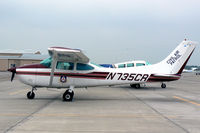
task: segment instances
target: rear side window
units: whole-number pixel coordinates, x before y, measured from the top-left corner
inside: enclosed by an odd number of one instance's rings
[[[118,68],[125,68],[125,64],[120,64],[119,63]]]
[[[136,66],[145,66],[145,64],[143,63],[136,63]]]
[[[77,63],[77,66],[76,70],[92,70],[95,69],[91,66],[87,64]]]
[[[127,67],[134,67],[134,64],[133,63],[129,63],[128,62]]]

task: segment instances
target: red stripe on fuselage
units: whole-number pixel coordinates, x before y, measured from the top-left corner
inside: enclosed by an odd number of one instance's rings
[[[82,73],[64,73],[56,72],[55,71],[54,76],[60,77],[58,76],[63,76],[63,75],[65,76],[77,78],[84,78],[99,79],[105,79],[107,77],[108,73],[109,72],[101,72],[103,73],[99,72],[85,73],[86,74]],[[51,72],[41,72],[25,71],[17,71],[16,74],[23,75],[31,75],[46,76],[50,76]]]
[[[172,81],[180,79],[180,75],[168,76],[154,76],[154,74],[152,74],[149,78],[147,82],[161,82],[168,81]]]

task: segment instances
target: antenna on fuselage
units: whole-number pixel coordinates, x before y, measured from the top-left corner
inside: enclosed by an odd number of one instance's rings
[[[187,41],[188,40],[187,35],[186,33],[185,36],[184,41]]]

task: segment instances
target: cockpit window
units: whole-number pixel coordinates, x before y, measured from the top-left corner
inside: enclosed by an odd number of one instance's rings
[[[74,63],[68,62],[58,61],[56,65],[56,69],[67,70],[74,70]],[[90,65],[89,64],[77,63],[76,70],[92,70],[95,68]],[[47,68],[51,68],[52,60],[52,58],[50,57],[40,62],[40,64],[41,64],[47,67]]]
[[[45,59],[39,63],[41,64],[47,67],[47,68],[51,68],[51,66],[52,58],[50,57],[46,59]]]
[[[68,62],[58,61],[57,64],[56,69],[67,70],[73,70],[74,66],[74,63]]]
[[[87,64],[77,63],[76,71],[77,70],[92,70],[95,69],[91,66]]]

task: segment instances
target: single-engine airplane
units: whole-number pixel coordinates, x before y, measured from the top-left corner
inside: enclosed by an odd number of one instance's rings
[[[72,101],[74,94],[74,88],[81,87],[104,86],[110,85],[131,84],[138,84],[148,82],[162,82],[162,87],[167,87],[163,82],[178,80],[181,76],[181,74],[185,66],[192,54],[195,48],[197,43],[192,41],[188,41],[184,40],[173,50],[171,54],[162,61],[156,64],[131,68],[126,68],[122,69],[118,68],[105,68],[90,62],[88,57],[79,49],[74,49],[59,47],[52,47],[48,48],[48,50],[50,57],[44,60],[39,64],[25,65],[26,66],[16,67],[10,68],[9,71],[12,72],[11,81],[14,79],[15,74],[18,74],[19,80],[25,84],[32,86],[32,90],[27,93],[27,98],[32,100],[35,96],[34,90],[39,87],[56,88],[68,88],[63,95],[63,101]]]

